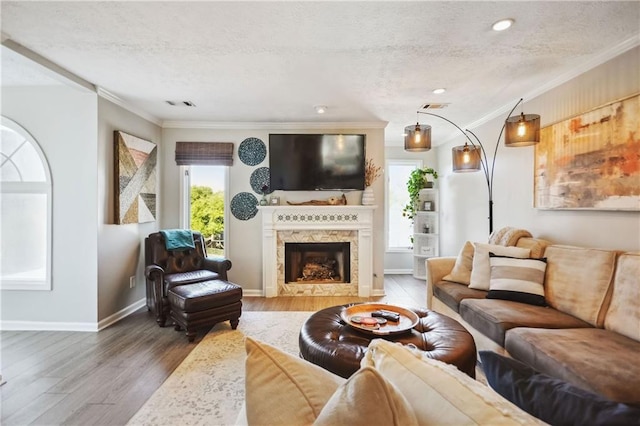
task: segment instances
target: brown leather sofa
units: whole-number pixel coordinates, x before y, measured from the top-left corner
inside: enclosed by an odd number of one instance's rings
[[[559,378],[585,390],[599,394],[613,401],[631,404],[640,404],[640,365],[637,361],[640,353],[640,253],[556,245],[549,245],[544,250],[547,266],[544,281],[546,306],[535,306],[507,300],[487,299],[485,291],[471,289],[465,284],[443,280],[453,269],[456,260],[453,256],[427,259],[427,306],[436,311],[455,318],[471,332],[479,350],[491,350],[514,358],[545,374]],[[514,246],[531,248],[542,241],[531,238],[521,238]]]
[[[154,312],[156,316],[156,321],[160,326],[164,327],[170,311],[170,304],[168,298],[169,290],[177,286],[215,280],[227,281],[227,271],[231,269],[232,263],[228,259],[207,257],[203,236],[198,232],[193,232],[193,237],[195,249],[179,251],[166,251],[164,239],[160,232],[149,234],[145,241],[145,258],[146,296],[148,309]]]

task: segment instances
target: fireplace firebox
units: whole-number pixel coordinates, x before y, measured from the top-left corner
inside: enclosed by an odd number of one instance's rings
[[[306,242],[304,243],[285,243],[285,283],[291,284],[298,283],[314,284],[333,283],[351,283],[350,260],[350,242],[335,242],[325,243]]]

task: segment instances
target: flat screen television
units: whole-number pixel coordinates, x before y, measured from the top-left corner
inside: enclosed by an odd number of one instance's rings
[[[270,186],[271,190],[306,191],[311,190],[364,190],[365,154],[365,135],[357,134],[269,134]]]

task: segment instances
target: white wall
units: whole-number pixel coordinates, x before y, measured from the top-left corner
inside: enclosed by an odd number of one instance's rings
[[[115,225],[115,195],[118,190],[116,184],[114,150],[114,131],[119,130],[161,145],[161,131],[160,127],[103,98],[98,99],[98,145],[97,192],[98,214],[97,222],[98,234],[98,320],[102,320],[144,299],[146,284],[144,274],[144,237],[158,230],[162,211],[157,208],[156,221],[138,224]],[[158,157],[157,176],[162,175],[162,150],[158,146]],[[129,277],[135,275],[136,285],[133,289],[129,285]],[[158,182],[157,189],[157,201],[162,197],[162,192]]]
[[[533,175],[534,147],[506,148],[501,143],[497,155],[494,179],[494,230],[506,226],[513,226],[529,230],[534,236],[547,239],[555,243],[625,250],[640,250],[640,212],[539,210],[533,208]],[[523,112],[540,114],[543,127],[639,92],[640,85],[640,49],[637,47],[534,99],[525,99]],[[453,174],[451,170],[451,147],[465,144],[462,137],[437,149],[439,169],[443,173],[439,180],[443,210],[441,214],[442,236],[441,255],[456,255],[466,240],[477,241],[486,241],[488,236],[488,225],[487,186],[481,173]],[[506,117],[500,117],[472,130],[476,133],[492,156],[498,134]]]
[[[97,154],[97,94],[64,86],[50,87],[2,88],[2,114],[16,122],[29,131],[39,144],[48,160],[52,174],[53,206],[52,291],[2,291],[2,322],[46,322],[73,323],[81,327],[95,325],[97,318],[97,219],[96,196],[98,159]]]
[[[163,128],[162,139],[162,162],[161,185],[163,192],[160,203],[163,214],[160,228],[171,228],[178,227],[180,222],[180,179],[179,167],[175,162],[175,143],[179,141],[200,142],[234,142],[234,162],[229,171],[229,203],[234,194],[245,191],[253,193],[250,183],[250,175],[256,168],[268,166],[268,155],[262,163],[255,166],[247,166],[238,159],[238,146],[247,137],[258,137],[268,146],[268,133],[351,133],[366,134],[366,145],[367,157],[372,157],[377,165],[384,165],[384,132],[382,128],[370,129],[356,128],[342,129],[330,128],[319,130],[316,124],[313,130],[305,129],[302,124],[291,130],[291,126],[275,127],[272,123],[271,130],[249,128],[241,130],[173,128]],[[242,286],[246,294],[261,295],[262,285],[262,259],[261,212],[248,221],[242,221],[229,214],[226,221],[226,230],[228,237],[227,257],[232,261],[233,266],[229,273],[229,280]],[[374,226],[376,230],[373,237],[374,253],[374,274],[373,289],[381,292],[383,288],[384,228],[384,184],[382,179],[377,179],[373,186],[377,207],[374,216]],[[291,201],[301,201],[313,199],[325,199],[337,193],[329,192],[287,192],[286,197]],[[348,194],[348,200],[360,199],[358,194]]]
[[[422,160],[424,167],[432,167],[440,174],[440,169],[437,163],[437,155],[435,149],[425,152],[411,152],[405,151],[403,147],[394,146],[385,148],[385,160]],[[411,273],[413,269],[413,251],[403,252],[389,252],[385,251],[384,262],[384,271],[406,271],[406,273]],[[435,181],[434,187],[438,188],[438,180]],[[387,228],[387,221],[385,218],[385,233]],[[401,189],[406,191],[406,185]],[[385,180],[389,178],[385,174]]]

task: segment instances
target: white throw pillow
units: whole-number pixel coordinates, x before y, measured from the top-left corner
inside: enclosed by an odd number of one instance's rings
[[[507,256],[517,258],[530,258],[530,250],[516,247],[508,247],[504,246],[479,243],[473,243],[474,247],[473,265],[471,273],[469,288],[486,291],[490,291],[490,274],[489,251],[500,256]]]
[[[488,387],[474,380],[453,366],[440,361],[431,359],[422,351],[409,349],[408,347],[381,339],[373,339],[360,365],[373,367],[379,372],[401,392],[411,406],[420,425],[499,425],[532,424],[539,425],[544,423],[515,406]]]

